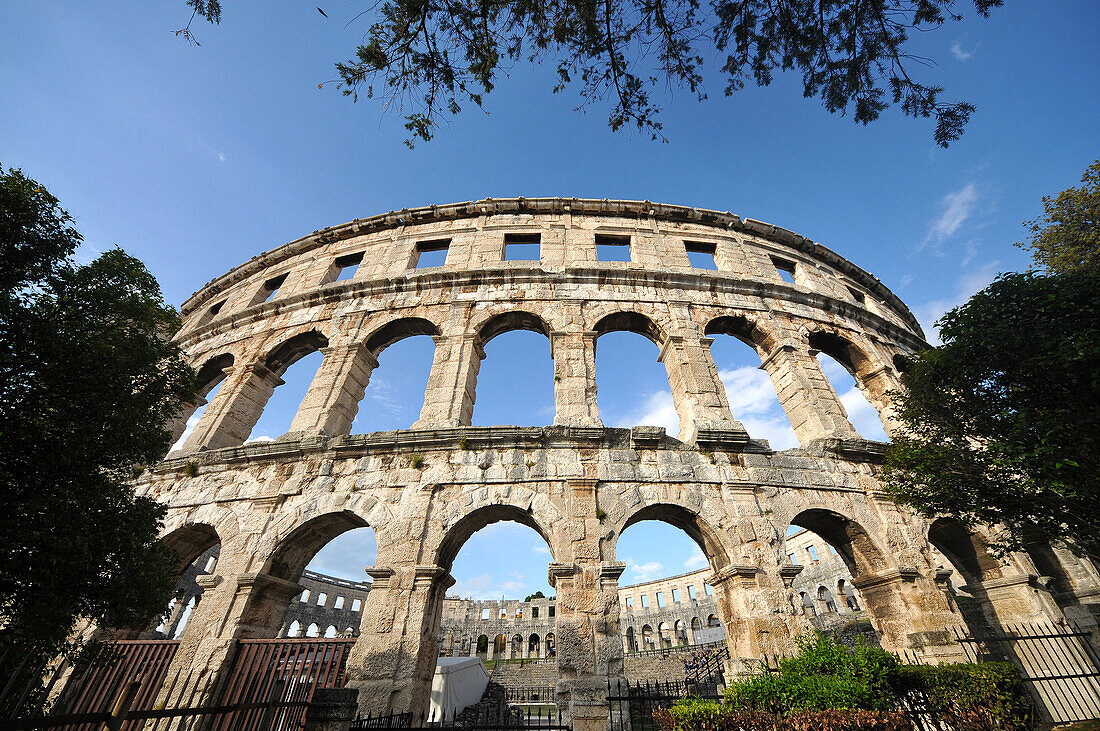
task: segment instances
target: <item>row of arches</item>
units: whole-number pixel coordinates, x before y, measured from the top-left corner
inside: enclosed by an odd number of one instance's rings
[[[885,394],[894,383],[882,380],[894,371],[894,364],[882,363],[838,331],[816,330],[792,340],[768,324],[741,316],[720,315],[704,323],[702,340],[669,336],[670,326],[636,311],[611,312],[594,323],[591,330],[557,330],[539,314],[517,310],[497,313],[483,321],[473,336],[443,337],[440,327],[423,317],[392,319],[361,342],[333,344],[321,330],[309,329],[282,340],[253,362],[243,364],[230,352],[207,358],[198,369],[200,403],[177,424],[177,434],[189,427],[174,449],[231,446],[262,436],[270,438],[291,432],[361,433],[450,419],[459,424],[473,424],[478,375],[488,345],[504,335],[512,348],[502,348],[490,362],[506,364],[522,358],[496,402],[484,398],[488,426],[513,413],[502,407],[535,404],[524,415],[536,423],[570,418],[599,423],[595,381],[603,351],[595,346],[605,339],[617,348],[622,332],[639,336],[656,348],[657,359],[650,360],[654,394],[666,393],[666,424],[685,434],[684,417],[704,421],[718,413],[729,420],[730,395],[719,370],[709,349],[713,338],[727,337],[745,350],[732,358],[746,375],[764,368],[773,386],[768,400],[795,423],[802,424],[801,410],[816,408],[835,411],[839,423],[845,419],[844,400],[872,417],[859,422],[869,438],[886,439],[883,425],[890,419]],[[775,392],[792,368],[810,373],[801,385],[821,383],[818,394]],[[603,383],[608,393],[643,365],[632,361],[604,368],[616,374]],[[394,387],[400,380],[408,389],[424,391],[416,422],[407,398],[395,398]],[[406,340],[393,357],[401,367],[380,371],[382,351]],[[743,401],[736,385],[733,403],[751,414],[760,405]],[[551,360],[539,359],[539,335],[548,342]],[[434,380],[453,393],[429,393]],[[364,410],[360,402],[369,394],[372,408]],[[849,379],[842,389],[828,379]],[[698,365],[713,378],[700,380]],[[221,403],[221,408],[203,409],[203,405]],[[270,424],[265,415],[280,412]],[[824,371],[814,356],[827,361]],[[376,418],[392,412],[393,420]],[[429,369],[441,377],[429,380]],[[370,379],[378,381],[368,394]],[[462,404],[441,403],[458,398]],[[632,417],[623,412],[616,421]]]
[[[659,649],[708,643],[699,642],[701,631],[704,627],[715,630],[721,629],[723,624],[716,614],[710,614],[703,620],[696,616],[687,621],[679,619],[670,622],[664,621],[656,623],[656,628],[652,624],[645,623],[636,631],[634,625],[628,625],[623,635],[623,646],[626,653],[635,653]]]

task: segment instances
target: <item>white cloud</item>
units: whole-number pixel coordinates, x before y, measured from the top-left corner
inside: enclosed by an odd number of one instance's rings
[[[245,444],[251,443],[268,442],[272,442],[276,440],[274,438],[266,435],[260,435],[255,437],[251,437],[245,441]]]
[[[227,158],[226,157],[225,153],[221,152],[217,152],[217,157],[220,163],[224,164],[225,163]]]
[[[976,187],[973,183],[969,183],[959,190],[948,194],[941,200],[939,214],[931,224],[928,232],[918,248],[922,249],[930,245],[938,254],[940,244],[945,240],[956,233],[973,212],[978,202],[979,195]]]
[[[963,61],[969,61],[973,56],[975,51],[967,51],[962,48],[960,43],[957,41],[951,45],[950,50],[956,60]]]
[[[640,407],[620,417],[611,419],[613,426],[620,427],[628,427],[641,425],[665,427],[669,435],[676,435],[679,430],[679,417],[675,410],[671,394],[666,391],[659,391],[643,397]]]
[[[684,563],[685,568],[692,570],[697,570],[706,567],[709,563],[707,559],[700,549],[696,546],[693,552]]]
[[[914,313],[920,322],[929,341],[933,344],[940,344],[940,340],[934,324],[944,313],[968,300],[973,294],[987,286],[996,276],[999,270],[999,261],[993,260],[965,274],[957,281],[954,294],[949,297],[933,300],[925,303],[914,308]]]
[[[719,376],[724,385],[732,414],[742,423],[753,438],[766,439],[773,449],[780,450],[798,446],[798,440],[777,398],[769,374],[757,367],[745,366],[737,368],[720,370]]]
[[[634,582],[639,583],[647,582],[659,578],[663,578],[666,574],[663,565],[657,561],[652,561],[639,565],[629,558],[627,559],[628,569],[632,574]]]
[[[522,598],[528,593],[525,581],[508,580],[497,582],[488,573],[458,581],[447,591],[447,596],[458,597],[468,597],[477,600],[499,600],[502,596],[508,599]],[[509,574],[513,576],[517,574]]]
[[[544,545],[537,544],[532,546],[532,552],[545,555],[550,555],[550,551],[548,547]]]
[[[394,386],[386,379],[379,377],[371,381],[367,390],[367,395],[376,403],[386,410],[395,415],[400,415],[404,410],[404,404],[401,399],[396,396]]]

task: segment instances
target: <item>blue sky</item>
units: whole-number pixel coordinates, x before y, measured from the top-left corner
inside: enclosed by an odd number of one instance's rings
[[[367,21],[344,25],[369,2],[324,2],[327,20],[309,3],[226,0],[222,25],[194,24],[199,48],[171,34],[189,18],[183,0],[102,5],[70,1],[5,0],[0,12],[0,164],[22,168],[58,195],[86,237],[82,258],[116,245],[144,260],[177,306],[203,283],[256,254],[317,229],[391,209],[491,196],[548,195],[645,199],[725,210],[781,225],[819,241],[874,273],[903,298],[929,330],[937,316],[989,282],[997,272],[1026,267],[1027,255],[1011,245],[1024,237],[1022,222],[1041,213],[1041,198],[1073,185],[1100,151],[1100,4],[1090,0],[1044,3],[1010,0],[987,20],[974,18],[967,1],[957,4],[968,20],[917,37],[916,51],[937,63],[914,71],[979,107],[963,138],[945,151],[932,144],[932,123],[891,111],[865,128],[801,98],[799,79],[787,74],[766,89],[747,89],[727,98],[711,64],[706,103],[684,93],[664,101],[665,145],[638,134],[609,132],[603,106],[577,115],[575,93],[551,94],[552,69],[516,67],[486,102],[487,115],[473,109],[441,129],[435,141],[407,150],[400,115],[368,101],[353,104],[324,82],[336,77],[331,63],[350,55]],[[474,423],[549,423],[553,373],[544,337],[512,332],[488,344]],[[608,425],[655,423],[676,430],[665,373],[650,342],[618,334],[601,339],[597,355],[600,412]],[[456,561],[457,590],[487,598],[546,590],[541,538],[523,527],[499,525],[477,534]],[[432,346],[429,338],[411,338],[384,351],[353,431],[408,427],[417,417]],[[720,337],[713,350],[737,417],[776,447],[793,446],[793,437],[753,353]],[[695,547],[677,531],[640,524],[631,531],[651,536],[633,546],[625,534],[619,556],[629,564],[624,583],[687,570]],[[275,437],[284,432],[315,364],[305,360],[294,367],[252,437]],[[353,534],[318,557],[314,567],[363,579],[362,566],[373,562],[373,542]],[[825,364],[858,429],[873,438],[876,420],[835,367]]]

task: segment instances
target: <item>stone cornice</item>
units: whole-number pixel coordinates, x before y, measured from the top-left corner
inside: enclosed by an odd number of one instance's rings
[[[922,337],[919,326],[906,309],[902,315],[912,329],[907,330],[857,304],[782,282],[765,282],[713,271],[689,272],[637,268],[617,269],[595,266],[557,268],[506,263],[487,267],[449,270],[444,267],[424,273],[415,270],[403,276],[348,280],[332,283],[288,297],[281,297],[218,317],[199,327],[186,329],[176,341],[186,349],[203,340],[270,317],[302,308],[335,303],[350,298],[384,297],[410,290],[478,288],[495,284],[508,285],[543,283],[566,285],[587,285],[641,287],[651,288],[658,284],[670,289],[695,290],[731,295],[780,299],[804,305],[811,309],[840,314],[866,328],[916,351],[928,347]]]
[[[752,219],[743,219],[735,214],[691,207],[638,201],[561,198],[488,198],[482,200],[393,211],[323,229],[263,253],[208,283],[183,304],[182,310],[185,315],[228,289],[232,285],[293,256],[357,236],[415,225],[503,214],[559,215],[564,213],[655,220],[703,225],[754,236],[799,251],[835,268],[866,288],[881,299],[919,333],[919,325],[904,303],[877,278],[826,247],[789,230]]]

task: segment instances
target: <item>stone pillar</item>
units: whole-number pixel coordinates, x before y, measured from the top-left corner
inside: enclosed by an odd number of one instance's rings
[[[759,660],[765,655],[790,656],[795,650],[794,637],[811,627],[792,603],[795,598],[790,591],[793,580],[802,567],[796,566],[761,566],[749,564],[725,566],[712,574],[706,581],[713,589],[720,617],[726,632],[732,665],[735,671],[745,669],[745,660]],[[704,614],[700,622],[707,622]]]
[[[668,336],[662,346],[658,360],[665,364],[674,401],[680,420],[679,440],[691,443],[710,432],[712,436],[717,432],[725,433],[725,441],[744,442],[749,439],[742,424],[732,416],[710,349],[714,339],[694,336]]]
[[[456,427],[470,424],[476,395],[476,383],[481,360],[485,357],[484,350],[473,334],[432,336],[436,346],[433,362],[426,390],[424,403],[419,420],[413,425],[413,429],[426,429]]]
[[[603,425],[598,415],[595,365],[596,333],[589,331],[577,332],[555,331],[550,334],[551,353],[554,363],[555,424],[575,426],[598,427]]]
[[[949,599],[948,570],[935,570],[927,577],[916,569],[903,567],[854,578],[852,583],[862,595],[864,608],[868,613],[884,649],[895,652],[912,651],[924,658],[936,662],[962,662],[966,659],[950,628],[963,626],[963,618],[953,608]]]
[[[321,349],[324,358],[296,414],[290,428],[290,433],[302,436],[323,435],[332,436],[350,433],[351,426],[373,369],[379,364],[363,343],[344,344]]]
[[[266,574],[251,572],[236,573],[227,565],[227,558],[236,558],[237,554],[227,549],[217,569],[226,573],[200,575],[196,580],[203,592],[189,619],[180,639],[180,644],[165,676],[185,678],[185,682],[176,685],[168,684],[159,691],[158,704],[179,704],[202,705],[216,701],[235,658],[238,639],[275,637],[289,601],[303,591],[299,584]],[[245,554],[238,559],[242,564],[252,556]]]
[[[360,636],[350,652],[347,665],[348,686],[360,689],[360,711],[381,714],[410,711],[417,717],[427,717],[431,684],[437,662],[440,617],[446,589],[454,584],[454,579],[442,568],[432,565],[395,565],[391,567],[366,567],[374,582],[365,604]]]
[[[899,419],[893,402],[887,393],[900,389],[901,383],[892,367],[885,364],[877,368],[859,376],[856,381],[869,402],[875,407],[883,422],[886,433],[892,436],[900,430],[902,425]]]
[[[848,420],[845,410],[838,397],[830,385],[819,363],[808,350],[789,343],[779,344],[764,360],[760,367],[769,373],[780,403],[784,409],[800,442],[804,447],[814,440],[824,438],[861,439]]]
[[[358,690],[353,688],[316,688],[305,714],[305,731],[349,731],[352,722],[356,717],[358,705]]]
[[[283,384],[283,380],[261,363],[255,363],[247,366],[227,368],[225,382],[209,405],[184,446],[185,452],[204,448],[215,449],[240,445],[247,439],[276,387]]]

